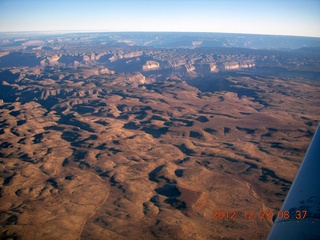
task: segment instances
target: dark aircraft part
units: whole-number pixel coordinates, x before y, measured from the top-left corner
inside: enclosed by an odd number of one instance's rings
[[[320,124],[319,124],[303,161],[281,209],[279,212],[272,229],[267,239],[272,240],[282,239],[299,240],[304,239],[308,240],[315,239],[320,239]]]

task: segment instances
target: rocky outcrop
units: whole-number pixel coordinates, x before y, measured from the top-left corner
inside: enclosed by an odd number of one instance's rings
[[[114,71],[111,71],[107,68],[101,68],[103,69],[99,69],[99,74],[114,74]]]
[[[61,89],[56,89],[52,90],[43,90],[41,93],[40,99],[42,100],[46,100],[47,98],[51,96],[55,96],[59,94],[60,94]]]
[[[144,71],[157,70],[161,69],[160,68],[160,64],[158,62],[154,61],[148,61],[142,66],[142,70]]]
[[[48,58],[49,64],[54,65],[58,64],[58,60],[59,60],[61,56],[56,55],[52,55],[54,56]]]
[[[127,81],[125,82],[132,83],[144,84],[146,80],[145,76],[140,73],[135,73],[129,76],[125,79]]]
[[[240,66],[238,62],[224,62],[223,65],[224,69],[227,70],[232,70],[239,69],[240,67]]]
[[[181,66],[186,64],[186,61],[184,60],[179,59],[179,60],[177,59],[173,59],[175,60],[169,61],[169,65],[170,64],[172,68],[180,68]]]
[[[192,45],[195,47],[200,46],[202,45],[203,41],[192,41]]]
[[[84,55],[83,57],[83,61],[86,62],[90,62],[91,60],[90,56]]]
[[[255,66],[255,62],[253,61],[248,60],[244,61],[237,62],[237,61],[228,62],[224,62],[222,63],[224,70],[234,70],[246,68],[251,68]]]
[[[138,57],[143,55],[143,52],[139,51],[135,52],[123,53],[119,53],[109,58],[109,59],[111,62],[115,61],[119,59],[121,59],[125,58],[123,59]]]
[[[97,61],[102,57],[106,55],[108,53],[102,52],[104,53],[100,53],[95,56],[95,60]]]
[[[95,62],[96,58],[95,54],[93,53],[92,52],[90,56],[88,55],[84,55],[83,57],[83,61],[87,63],[90,62]]]
[[[209,64],[210,68],[210,72],[217,72],[218,70],[216,63],[211,63]]]
[[[0,52],[0,57],[2,57],[7,55],[11,52],[6,51],[4,52]]]
[[[186,65],[185,68],[186,66],[186,70],[188,73],[196,71],[195,70],[195,66],[191,65]]]
[[[81,75],[84,75],[82,76],[87,77],[95,75],[110,74],[114,74],[114,71],[111,71],[107,68],[85,68],[81,71]]]
[[[247,60],[249,61],[244,61],[240,63],[240,67],[243,68],[250,68],[255,67],[255,62],[253,61]]]
[[[141,84],[145,84],[146,82],[146,77],[140,73],[138,72],[134,73],[128,74],[116,74],[117,76],[112,80],[108,82],[108,86],[117,86],[123,88],[127,87],[125,86],[130,86],[130,88],[135,88],[139,86]]]
[[[23,43],[22,42],[22,46],[26,46],[39,45],[43,45],[45,42],[42,40],[31,40],[27,41]]]

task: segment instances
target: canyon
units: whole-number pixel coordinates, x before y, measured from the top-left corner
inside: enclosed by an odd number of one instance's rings
[[[265,239],[289,189],[319,122],[320,102],[320,39],[272,37],[228,35],[149,33],[81,33],[75,34],[36,36],[0,36],[0,239],[221,239]],[[226,213],[236,212],[235,218],[225,214],[214,218],[216,211]],[[261,217],[261,212],[271,212],[271,217]],[[293,48],[283,50],[283,41]],[[252,211],[252,219],[245,214]]]

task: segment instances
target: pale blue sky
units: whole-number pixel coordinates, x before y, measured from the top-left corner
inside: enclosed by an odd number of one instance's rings
[[[320,0],[0,0],[0,32],[25,31],[162,31],[207,32],[248,33],[285,35],[310,36],[320,37]]]

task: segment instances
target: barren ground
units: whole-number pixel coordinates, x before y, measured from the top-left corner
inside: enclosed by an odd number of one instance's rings
[[[159,239],[264,239],[272,226],[272,219],[259,219],[259,212],[270,210],[275,213],[279,210],[303,158],[319,119],[320,101],[320,83],[305,80],[270,77],[231,77],[227,79],[237,86],[256,92],[254,97],[225,91],[205,92],[189,85],[183,80],[168,80],[147,84],[140,84],[139,75],[121,74],[93,76],[78,78],[70,73],[63,72],[45,75],[40,82],[27,74],[19,83],[8,83],[16,97],[15,101],[0,101],[0,108],[0,197],[0,231],[2,239]],[[236,211],[237,215],[233,218],[213,219],[215,210]],[[243,212],[255,211],[254,218],[248,219],[243,216]]]

